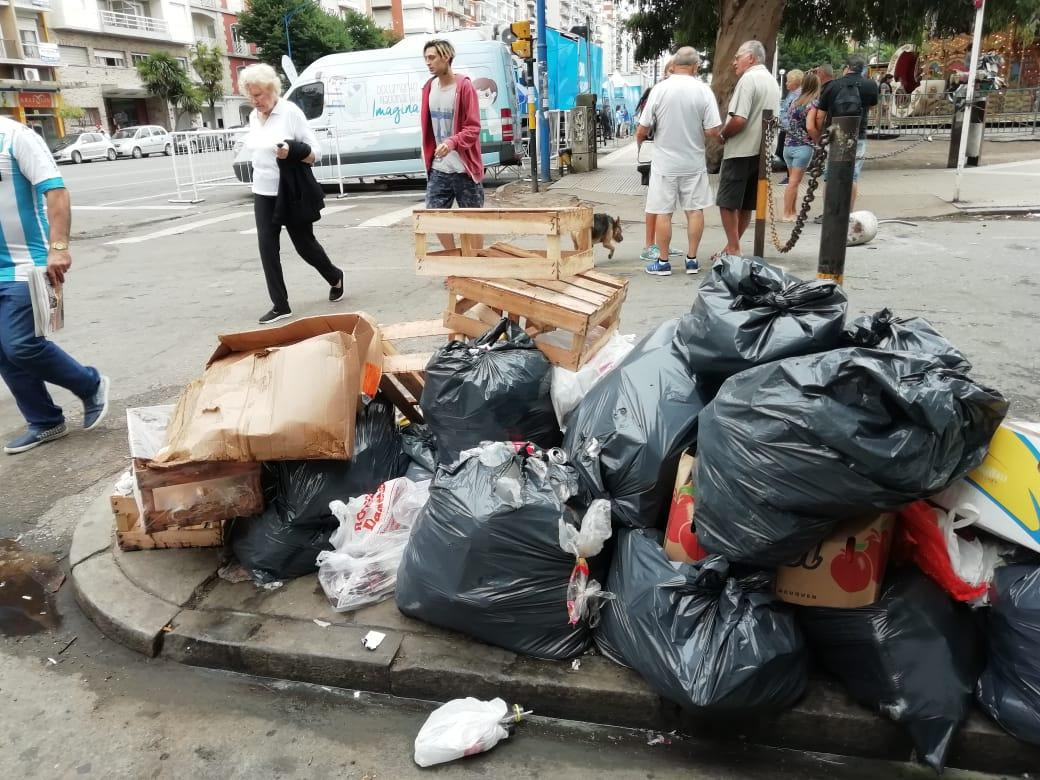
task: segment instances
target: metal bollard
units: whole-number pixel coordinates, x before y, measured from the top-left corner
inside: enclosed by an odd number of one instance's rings
[[[767,189],[769,185],[767,178],[767,168],[768,156],[773,153],[772,149],[766,149],[767,129],[771,124],[774,114],[773,110],[763,110],[761,131],[762,135],[760,143],[755,225],[754,244],[754,255],[759,258],[764,256],[767,214]]]
[[[830,141],[828,145],[827,178],[823,215],[823,221],[819,252],[817,278],[843,283],[854,169],[860,116],[833,117],[830,128]]]

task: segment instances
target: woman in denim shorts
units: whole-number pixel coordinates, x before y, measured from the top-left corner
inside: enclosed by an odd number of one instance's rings
[[[807,128],[807,115],[815,108],[820,90],[820,82],[815,73],[805,73],[802,84],[801,93],[787,108],[787,128],[783,154],[788,170],[788,182],[784,196],[783,222],[795,221],[796,215],[796,208],[801,180],[812,157],[813,147]]]

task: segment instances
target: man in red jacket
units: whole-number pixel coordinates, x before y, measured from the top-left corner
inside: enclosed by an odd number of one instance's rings
[[[450,42],[439,39],[428,41],[422,53],[432,77],[423,87],[421,105],[422,151],[428,178],[425,207],[435,209],[450,208],[456,204],[461,208],[481,208],[484,203],[483,177],[484,173],[480,143],[480,112],[477,94],[468,76],[454,74],[451,67],[456,52]],[[456,249],[454,237],[450,234],[438,234],[444,249]]]

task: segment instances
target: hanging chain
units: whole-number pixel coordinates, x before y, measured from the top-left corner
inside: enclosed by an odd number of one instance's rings
[[[890,152],[878,155],[866,156],[862,160],[867,161],[880,160],[895,156],[902,153],[915,148],[926,142],[932,142],[932,136],[926,136],[903,148]]]
[[[790,237],[786,243],[782,243],[776,228],[775,209],[772,178],[773,168],[773,153],[767,154],[766,171],[768,214],[772,242],[777,251],[782,254],[790,251],[798,241],[807,219],[824,167],[830,136],[829,128],[824,131],[818,145],[814,145],[812,157],[806,169],[808,179],[806,191]],[[774,118],[766,128],[766,149],[774,150],[779,124],[778,120]]]

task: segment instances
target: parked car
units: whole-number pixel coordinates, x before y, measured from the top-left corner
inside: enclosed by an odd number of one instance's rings
[[[173,145],[170,134],[160,126],[150,125],[123,128],[116,132],[111,139],[119,156],[130,156],[136,158],[153,154],[162,154],[171,155],[173,151]]]
[[[69,133],[54,143],[51,149],[55,161],[59,163],[68,162],[78,164],[84,161],[105,159],[115,160],[117,156],[116,148],[110,139],[104,133],[89,131]]]

